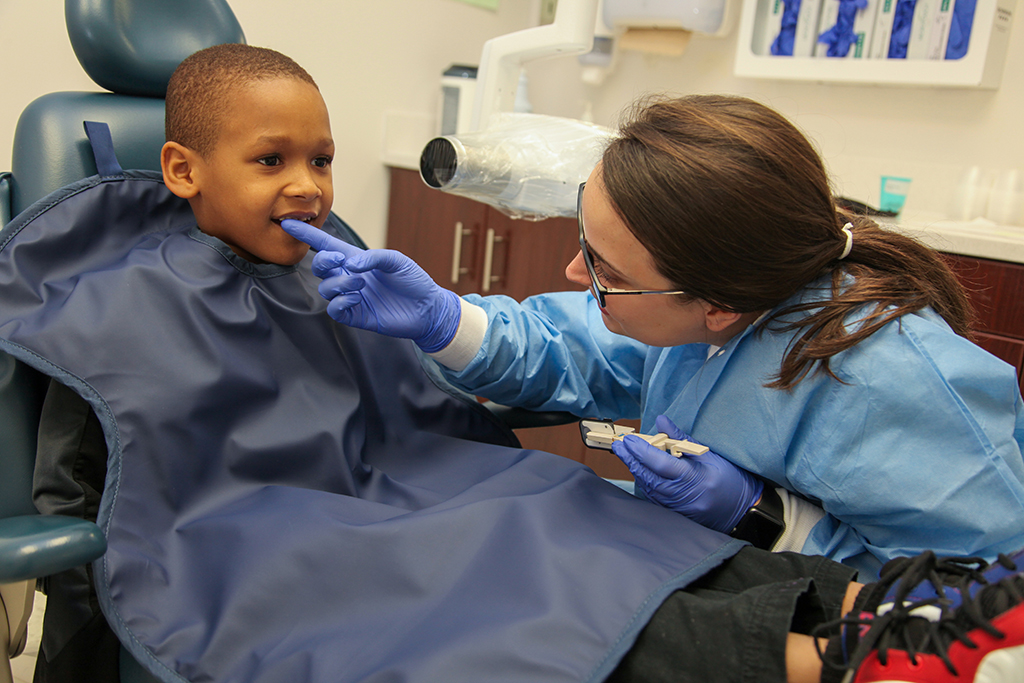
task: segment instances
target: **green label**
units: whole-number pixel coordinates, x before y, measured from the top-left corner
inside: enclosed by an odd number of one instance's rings
[[[882,11],[886,13],[891,12],[892,4],[892,0],[885,0]]]
[[[855,45],[854,52],[854,58],[861,58],[863,55],[864,45],[864,41],[865,33],[856,33],[857,41]]]
[[[950,8],[950,0],[943,0],[941,4],[941,12],[948,12]]]

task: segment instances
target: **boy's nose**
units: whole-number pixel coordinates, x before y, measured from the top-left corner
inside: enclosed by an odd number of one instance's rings
[[[310,170],[306,169],[296,169],[289,182],[288,190],[292,195],[308,199],[312,199],[321,196],[323,192]]]

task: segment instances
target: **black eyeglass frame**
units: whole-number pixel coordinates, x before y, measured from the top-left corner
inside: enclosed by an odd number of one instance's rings
[[[629,290],[605,287],[598,279],[589,246],[585,238],[584,223],[582,213],[582,198],[586,181],[579,184],[577,203],[577,214],[579,238],[582,256],[591,281],[591,291],[597,300],[601,308],[606,308],[606,296],[611,295],[673,294],[685,294],[686,292],[679,290]]]

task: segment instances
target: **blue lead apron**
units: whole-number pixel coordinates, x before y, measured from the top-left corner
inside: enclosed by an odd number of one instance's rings
[[[306,257],[297,267],[251,264],[197,229],[188,205],[168,192],[156,173],[101,168],[101,175],[69,186],[31,206],[0,233],[0,349],[73,388],[91,404],[103,427],[109,453],[107,479],[98,520],[109,549],[93,566],[102,610],[121,641],[142,664],[164,681],[271,682],[419,681],[434,682],[600,681],[610,673],[663,599],[732,555],[740,544],[660,507],[631,497],[579,464],[552,454],[522,449],[480,406],[443,390],[424,373],[412,344],[336,325],[326,314]]]

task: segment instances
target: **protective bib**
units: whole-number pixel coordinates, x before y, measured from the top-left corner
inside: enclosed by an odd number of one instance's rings
[[[411,343],[344,328],[327,317],[306,257],[297,267],[256,265],[237,258],[224,244],[198,231],[188,205],[167,192],[157,174],[135,171],[78,182],[30,207],[0,233],[0,348],[71,387],[91,403],[103,426],[110,458],[98,523],[108,538],[108,552],[93,565],[104,615],[129,651],[163,681],[272,682],[414,681],[433,682],[597,681],[609,674],[663,598],[735,553],[738,543],[655,505],[635,499],[568,458],[516,448],[512,436],[475,403],[443,390],[424,372]]]

